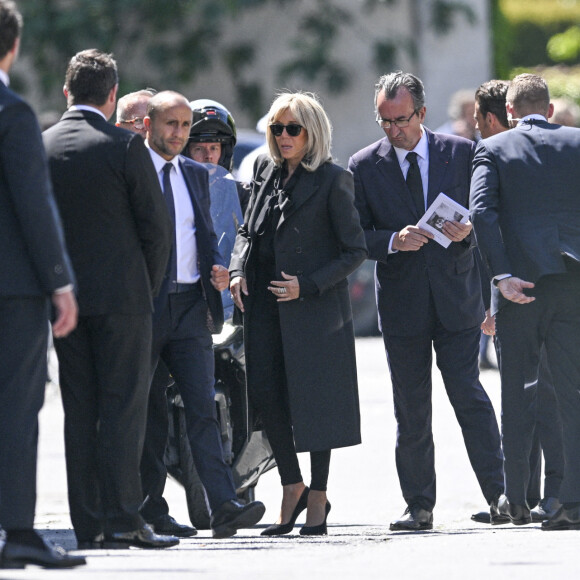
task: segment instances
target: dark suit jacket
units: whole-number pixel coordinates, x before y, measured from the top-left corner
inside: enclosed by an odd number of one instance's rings
[[[0,82],[0,296],[18,296],[47,295],[73,281],[72,269],[65,249],[61,226],[48,174],[45,155],[37,121],[31,108],[18,96]]]
[[[580,129],[538,121],[531,124],[527,123],[479,142],[476,151],[471,188],[471,218],[484,263],[492,276],[508,273],[534,283],[543,276],[567,271],[560,252],[565,251],[580,261]],[[491,309],[496,310],[501,304],[497,303],[498,295],[495,291]]]
[[[109,124],[97,113],[79,110],[66,112],[58,123],[43,133],[57,202],[63,220],[66,240],[77,278],[79,310],[81,316],[111,314],[142,314],[152,311],[152,295],[158,292],[164,273],[171,245],[171,224],[158,180],[149,154],[140,136]]]
[[[427,330],[429,303],[432,295],[439,320],[449,331],[458,331],[479,325],[484,317],[481,295],[480,277],[474,259],[471,236],[459,243],[453,243],[446,249],[434,241],[430,241],[418,251],[387,254],[391,235],[410,224],[416,224],[419,218],[393,148],[386,137],[354,154],[349,161],[349,169],[354,174],[356,202],[371,259],[377,260],[376,273],[378,307],[381,329],[384,334],[406,336],[421,334]],[[439,193],[443,192],[463,206],[468,208],[470,175],[474,144],[464,138],[434,133],[426,128],[429,150],[429,173],[427,205],[431,204]]]
[[[217,264],[226,266],[218,248],[218,243],[210,213],[209,173],[203,165],[184,156],[180,156],[179,161],[187,186],[193,208],[196,232],[196,239],[198,263],[204,295],[208,305],[208,326],[211,332],[220,333],[223,326],[224,318],[221,293],[216,290],[211,283],[211,274],[212,266]],[[159,296],[155,302],[155,311],[160,312],[166,306],[169,277],[165,275]]]

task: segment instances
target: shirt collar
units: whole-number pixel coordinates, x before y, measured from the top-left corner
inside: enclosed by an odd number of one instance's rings
[[[421,127],[422,134],[419,141],[413,150],[418,156],[424,160],[428,160],[428,141],[426,133],[422,125]],[[394,147],[396,155],[400,165],[402,165],[406,158],[406,156],[410,151],[400,148]]]
[[[525,116],[518,121],[518,126],[532,119],[547,122],[547,120],[543,115],[539,114],[530,114]]]
[[[68,108],[69,111],[76,111],[74,110],[83,111],[87,111],[99,114],[106,122],[107,120],[103,112],[96,108],[89,105],[84,105],[80,104],[78,105],[73,105]]]
[[[0,81],[6,85],[8,87],[10,83],[10,80],[8,75],[4,70],[0,69]]]
[[[161,173],[161,172],[166,164],[169,163],[173,164],[177,172],[179,165],[178,167],[179,159],[176,155],[172,160],[168,161],[161,156],[151,148],[147,140],[145,142],[146,146],[149,150],[153,163],[157,173]]]

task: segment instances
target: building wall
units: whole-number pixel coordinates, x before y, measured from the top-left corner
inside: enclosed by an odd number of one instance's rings
[[[451,32],[444,36],[439,36],[429,29],[426,17],[428,0],[405,0],[385,9],[377,10],[370,17],[358,14],[352,24],[344,30],[336,47],[336,57],[351,70],[351,88],[344,94],[332,94],[321,83],[304,81],[300,79],[276,79],[277,66],[288,57],[293,32],[288,23],[299,19],[310,3],[305,1],[287,4],[282,11],[271,6],[244,13],[235,27],[231,27],[222,39],[228,44],[249,38],[260,38],[255,67],[248,77],[258,80],[272,100],[276,92],[283,89],[314,91],[319,95],[334,126],[334,153],[340,163],[346,165],[349,155],[373,141],[382,137],[383,133],[374,122],[374,85],[379,75],[390,70],[375,70],[372,64],[371,39],[390,38],[399,39],[402,47],[405,39],[413,38],[417,43],[417,61],[408,51],[402,50],[395,67],[417,74],[425,83],[427,99],[427,127],[436,128],[446,120],[447,101],[454,91],[463,88],[475,88],[490,77],[491,47],[488,7],[488,0],[470,0],[469,5],[477,12],[478,22],[473,27],[462,17],[456,18],[456,24]],[[255,124],[232,101],[233,91],[229,74],[224,68],[217,68],[198,79],[187,91],[190,98],[214,98],[230,108],[239,127],[251,127]],[[360,0],[334,0],[349,11]]]

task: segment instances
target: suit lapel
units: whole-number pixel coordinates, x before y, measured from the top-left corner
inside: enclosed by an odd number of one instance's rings
[[[193,181],[192,176],[188,170],[187,166],[180,161],[179,162],[182,173],[184,177],[192,204],[194,212],[194,216],[196,221],[201,214],[199,210],[198,200],[197,200],[195,195],[196,187]]]
[[[443,143],[430,131],[426,130],[427,134],[429,151],[429,173],[427,199],[427,208],[431,205],[437,196],[441,192],[441,188],[451,157],[450,152],[446,149]]]
[[[394,192],[394,194],[400,196],[401,200],[406,204],[409,210],[418,220],[419,216],[410,192],[404,179],[396,153],[394,149],[385,137],[377,151],[378,159],[376,165],[384,178],[384,182],[380,187],[386,192]]]

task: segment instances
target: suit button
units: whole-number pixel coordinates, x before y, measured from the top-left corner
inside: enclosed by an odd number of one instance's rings
[[[299,254],[302,253],[302,248],[299,246],[295,248],[295,252]]]

